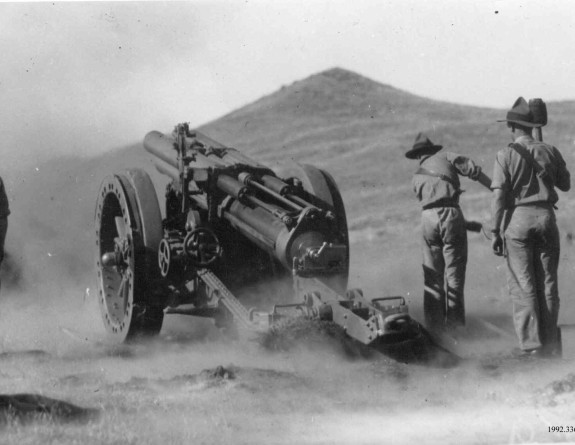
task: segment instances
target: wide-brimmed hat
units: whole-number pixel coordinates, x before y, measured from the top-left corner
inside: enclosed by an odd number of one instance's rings
[[[433,154],[441,150],[443,146],[434,144],[424,133],[420,132],[417,136],[414,144],[412,148],[405,153],[405,156],[410,159],[415,159],[419,156],[423,154]]]
[[[532,112],[527,101],[523,97],[519,97],[515,102],[510,110],[507,112],[506,119],[499,120],[496,122],[502,122],[515,123],[527,127],[540,127],[544,124],[534,122],[534,117]]]

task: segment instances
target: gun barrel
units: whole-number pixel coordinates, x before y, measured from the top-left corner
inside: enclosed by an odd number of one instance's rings
[[[154,162],[154,164],[157,170],[161,173],[171,178],[175,181],[179,181],[179,171],[170,165],[166,165],[158,163],[159,162]]]
[[[175,145],[176,141],[171,137],[157,131],[151,131],[144,137],[144,148],[149,152],[158,158],[175,168],[179,169],[178,158],[171,153],[177,152]],[[191,160],[194,168],[224,168],[226,165],[221,159],[216,156],[208,155],[204,155],[194,150]]]
[[[238,232],[277,259],[290,271],[293,267],[293,258],[306,258],[311,261],[310,249],[317,249],[328,243],[330,252],[338,251],[336,246],[346,242],[339,227],[333,220],[332,212],[321,208],[299,196],[299,188],[277,177],[272,169],[257,162],[233,148],[227,147],[197,132],[178,127],[178,138],[155,131],[149,132],[144,139],[144,148],[159,160],[155,164],[159,172],[174,180],[174,189],[182,194],[182,209],[187,209],[187,203],[194,202],[198,207],[209,211],[207,217],[212,224],[212,218],[220,218],[226,221]],[[333,262],[323,252],[318,255],[325,263],[326,270]],[[318,178],[324,177],[319,173]],[[344,262],[343,255],[340,262]]]
[[[170,156],[169,152],[174,149],[174,140],[157,131],[151,131],[144,137],[144,147],[147,151],[176,169],[179,168],[177,160]]]

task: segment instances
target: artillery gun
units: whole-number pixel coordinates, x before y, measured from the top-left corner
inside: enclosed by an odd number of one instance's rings
[[[123,342],[141,335],[153,335],[159,333],[165,315],[174,313],[213,318],[219,327],[264,331],[283,318],[297,316],[331,321],[342,327],[349,336],[366,345],[387,344],[415,338],[420,334],[419,324],[410,318],[404,298],[400,296],[377,297],[369,300],[357,289],[347,290],[350,253],[347,223],[343,200],[331,174],[312,166],[296,164],[271,169],[183,124],[178,124],[170,136],[153,130],[144,137],[144,148],[156,157],[156,169],[171,179],[166,188],[163,219],[154,186],[149,175],[142,169],[132,169],[106,177],[102,182],[97,201],[95,218],[97,250],[98,298],[105,327],[116,341]],[[277,302],[265,310],[260,307],[248,309],[250,285],[269,282],[289,282],[291,301]],[[263,306],[277,298],[270,292],[268,301],[259,302]]]

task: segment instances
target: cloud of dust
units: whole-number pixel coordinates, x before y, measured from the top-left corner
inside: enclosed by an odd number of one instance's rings
[[[90,318],[91,314],[85,309],[85,302],[95,297],[95,279],[93,217],[95,199],[100,179],[93,175],[87,163],[78,158],[56,158],[33,169],[8,172],[4,177],[11,209],[5,246],[6,256],[0,272],[2,287],[0,294],[0,342],[3,350],[24,349],[55,349],[62,344],[62,332],[60,328],[64,326],[76,326],[93,327],[94,323]]]
[[[465,426],[479,421],[491,427],[482,439],[484,443],[506,442],[513,432],[512,428],[525,427],[525,420],[533,417],[533,402],[529,398],[535,388],[568,372],[567,365],[548,367],[509,363],[482,349],[485,332],[480,329],[462,344],[467,360],[457,367],[448,369],[420,364],[403,364],[380,354],[351,358],[332,346],[327,338],[324,347],[319,343],[301,345],[287,352],[271,352],[263,349],[255,339],[228,340],[207,320],[175,315],[166,315],[164,328],[157,339],[132,345],[112,345],[106,342],[94,290],[91,269],[80,275],[72,273],[60,263],[45,263],[38,257],[36,264],[26,252],[23,285],[3,288],[0,309],[0,328],[1,350],[6,351],[42,349],[66,362],[65,375],[74,375],[87,368],[100,374],[107,383],[126,382],[135,377],[144,378],[150,387],[173,377],[198,374],[205,369],[234,366],[239,368],[237,393],[244,417],[259,412],[259,398],[273,398],[272,408],[286,414],[281,426],[287,444],[294,437],[305,438],[305,443],[372,443],[390,439],[397,443],[447,443],[446,439],[461,438],[461,444],[479,440]],[[382,280],[378,267],[359,264],[362,274],[354,279],[372,288],[380,288]],[[154,422],[158,430],[170,425],[176,432],[184,426],[174,421],[172,413],[158,412]],[[26,280],[26,270],[32,267],[38,268],[33,280]],[[165,397],[176,397],[177,384],[167,390]],[[270,298],[270,291],[263,288],[256,298]],[[202,400],[217,399],[217,394],[207,393]],[[243,392],[241,383],[256,393]],[[261,374],[252,370],[262,370],[270,372]]]
[[[509,307],[498,280],[491,278],[493,264],[483,260],[485,251],[478,247],[471,251],[470,263],[473,267],[467,293],[469,301],[467,330],[446,345],[466,359],[460,366],[448,369],[420,364],[404,364],[380,355],[351,358],[329,344],[306,344],[287,352],[264,351],[257,341],[228,341],[206,320],[168,314],[160,338],[136,345],[116,346],[107,342],[96,299],[95,267],[92,263],[92,212],[99,180],[95,178],[78,196],[63,193],[73,184],[60,182],[62,172],[56,169],[47,175],[38,172],[22,181],[18,193],[18,202],[10,219],[6,261],[2,267],[3,286],[0,296],[0,351],[43,350],[68,361],[71,375],[89,361],[91,367],[103,370],[108,382],[127,381],[133,377],[164,379],[230,364],[246,369],[258,368],[284,372],[295,377],[305,385],[283,394],[273,393],[280,403],[293,404],[295,399],[303,413],[317,411],[323,420],[323,429],[332,438],[359,437],[363,442],[376,441],[388,432],[416,440],[419,436],[407,425],[424,424],[429,437],[441,437],[447,429],[456,430],[479,414],[488,422],[500,422],[502,431],[506,428],[489,409],[501,404],[514,407],[514,416],[531,412],[529,403],[518,410],[513,404],[520,404],[538,387],[569,372],[568,365],[538,366],[510,364],[505,356],[515,344],[509,318]],[[405,295],[414,319],[421,320],[419,247],[411,241],[400,245],[377,239],[352,245],[352,264],[349,286],[362,288],[368,298],[387,295]],[[279,300],[283,290],[261,282],[252,289],[251,304],[263,307]],[[354,422],[340,422],[342,415]]]

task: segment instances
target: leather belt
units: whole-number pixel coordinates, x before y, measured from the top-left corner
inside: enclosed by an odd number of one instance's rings
[[[423,210],[431,209],[436,208],[448,207],[455,208],[459,208],[459,204],[455,202],[449,201],[438,201],[433,203],[423,206]]]
[[[516,209],[518,207],[539,207],[549,209],[553,209],[557,210],[557,206],[549,202],[545,202],[539,201],[541,202],[534,202],[520,203],[515,205]]]

